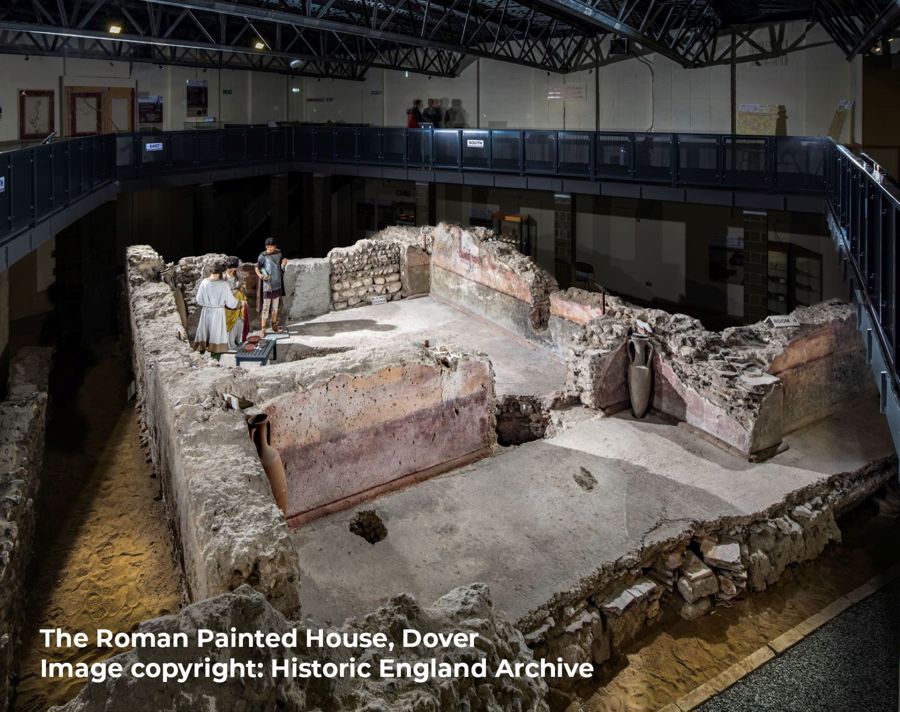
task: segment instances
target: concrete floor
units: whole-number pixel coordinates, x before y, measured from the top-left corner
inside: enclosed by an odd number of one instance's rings
[[[898,709],[897,662],[900,651],[900,611],[897,604],[900,586],[895,583],[846,611],[783,654],[758,669],[729,689],[698,708],[698,712],[844,712],[863,709],[867,712],[894,712]]]
[[[477,581],[489,584],[495,604],[517,620],[540,607],[558,593],[566,592],[626,554],[680,533],[696,520],[707,521],[759,512],[780,503],[786,494],[894,453],[885,421],[874,400],[851,404],[830,418],[785,438],[790,448],[765,463],[752,464],[727,453],[683,428],[650,418],[638,422],[628,416],[600,417],[580,421],[558,436],[506,450],[499,455],[311,523],[293,533],[304,575],[302,595],[304,613],[323,623],[366,611],[398,592],[408,592],[429,603],[455,586]],[[374,508],[387,527],[387,538],[373,545],[347,529],[356,511]],[[588,491],[574,479],[585,480],[583,470],[587,470],[597,483]]]
[[[547,395],[562,389],[565,383],[566,369],[563,359],[552,351],[511,333],[491,322],[430,297],[423,297],[329,313],[308,321],[287,323],[289,338],[279,341],[279,347],[285,355],[290,349],[348,349],[363,345],[370,347],[386,345],[393,341],[421,341],[428,339],[432,346],[442,346],[486,353],[493,363],[497,395]],[[225,355],[222,364],[234,365],[234,355]]]

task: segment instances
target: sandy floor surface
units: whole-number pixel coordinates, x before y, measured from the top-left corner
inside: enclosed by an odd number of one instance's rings
[[[182,585],[156,481],[140,444],[137,418],[134,408],[126,403],[126,354],[113,351],[88,368],[77,392],[57,394],[51,413],[38,513],[38,532],[29,589],[30,596],[15,710],[31,712],[64,702],[77,694],[82,683],[40,678],[39,673],[42,656],[54,661],[92,662],[112,654],[91,648],[68,652],[44,648],[37,632],[42,626],[93,632],[98,626],[128,632],[142,620],[178,610],[182,602]]]
[[[632,652],[607,669],[599,680],[579,691],[580,700],[568,706],[568,712],[650,712],[673,702],[779,635],[819,611],[840,595],[847,593],[900,559],[900,521],[876,516],[874,505],[867,505],[840,522],[845,542],[830,547],[817,561],[790,569],[777,585],[748,599],[731,601],[731,607],[721,606],[712,614],[693,622],[677,621],[648,632],[631,646]],[[556,709],[566,709],[563,702]]]

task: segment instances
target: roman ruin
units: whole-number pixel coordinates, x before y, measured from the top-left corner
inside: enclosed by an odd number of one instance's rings
[[[135,381],[144,443],[158,473],[190,603],[182,612],[143,622],[141,630],[171,633],[198,628],[283,631],[293,626],[344,633],[388,631],[393,641],[418,620],[439,636],[477,631],[479,649],[522,669],[532,661],[600,667],[615,659],[644,631],[674,618],[695,621],[736,597],[751,597],[778,582],[789,566],[814,559],[841,536],[841,518],[897,474],[893,449],[868,372],[853,307],[833,301],[794,311],[794,326],[776,327],[766,321],[713,333],[692,317],[636,306],[612,295],[558,287],[549,274],[486,230],[445,225],[390,229],[319,259],[290,260],[286,269],[289,333],[277,341],[277,357],[263,365],[236,362],[233,353],[216,362],[190,348],[198,309],[191,299],[202,271],[217,255],[190,256],[170,265],[149,246],[131,246],[127,254],[126,290]],[[367,700],[372,709],[547,709],[548,693],[567,695],[574,678],[501,678],[481,684],[468,678],[387,688],[359,679],[343,684],[302,681],[196,682],[181,691],[191,701],[241,692],[248,704],[304,710]],[[168,693],[158,681],[128,673],[161,653],[141,648],[118,656],[126,675],[116,682],[90,683],[64,711],[108,710],[135,695],[162,701]],[[288,497],[280,510],[248,430],[248,422],[264,416],[283,463]],[[629,344],[638,337],[651,344],[647,418],[630,415]],[[320,650],[331,661],[347,660],[347,649]],[[310,648],[265,652],[303,658]],[[424,652],[414,646],[405,654],[410,665]],[[449,664],[465,647],[439,654]],[[225,654],[209,647],[212,661]]]

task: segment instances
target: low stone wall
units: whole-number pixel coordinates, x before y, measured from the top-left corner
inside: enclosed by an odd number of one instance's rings
[[[533,661],[520,633],[505,616],[494,610],[487,587],[478,584],[453,590],[425,608],[408,595],[400,595],[367,616],[346,621],[341,627],[323,631],[349,637],[360,632],[384,633],[393,652],[343,648],[332,649],[282,646],[231,651],[211,645],[169,649],[145,647],[114,656],[111,661],[121,663],[125,672],[121,678],[88,683],[76,698],[55,711],[60,712],[100,712],[133,708],[138,700],[141,708],[185,712],[201,709],[232,710],[370,710],[454,712],[496,712],[503,711],[550,712],[545,699],[548,685],[540,678],[493,676],[502,659],[514,664]],[[245,586],[232,593],[191,605],[176,616],[161,617],[141,624],[140,630],[160,634],[186,633],[193,642],[198,628],[217,631],[264,632],[284,636],[297,627],[299,641],[306,641],[306,627],[301,623],[286,620],[259,595]],[[409,664],[425,664],[433,657],[438,664],[472,663],[483,657],[490,673],[485,679],[462,675],[419,683],[403,675],[387,683],[375,673],[370,680],[359,676],[313,679],[290,675],[275,677],[269,673],[273,661],[344,663],[352,656],[370,663],[377,674],[379,658],[388,658]],[[206,658],[218,663],[234,660],[252,662],[267,672],[251,681],[232,674],[223,684],[200,677],[172,692],[172,684],[130,673],[135,663],[177,663],[189,666]],[[408,629],[440,634],[476,634],[476,647],[404,647],[403,631]]]
[[[700,322],[684,315],[639,308],[608,296],[605,314],[585,322],[591,313],[582,307],[574,311],[568,302],[585,297],[569,290],[566,301],[559,299],[553,319],[567,322],[553,328],[566,348],[568,368],[567,391],[588,406],[613,411],[628,404],[627,380],[628,360],[625,344],[640,322],[650,326],[655,350],[653,407],[698,429],[738,452],[755,459],[773,454],[785,433],[830,415],[839,402],[875,392],[865,364],[864,348],[855,331],[855,313],[850,305],[834,301],[795,311],[799,327],[773,328],[763,322],[718,333],[706,331]]]
[[[331,272],[330,279],[332,293],[331,297],[333,309],[338,310],[369,303],[370,298],[383,295],[388,301],[401,299],[400,258],[400,245],[394,241],[365,239],[360,241],[349,247],[332,249],[328,254]]]
[[[254,393],[242,385],[239,392],[269,415],[272,445],[280,452],[288,477],[289,516],[296,524],[398,486],[446,471],[490,454],[495,443],[493,369],[488,359],[409,345],[389,350],[360,350],[255,370],[246,378],[257,385]]]
[[[39,488],[43,460],[48,400],[48,383],[51,354],[50,348],[20,348],[11,360],[7,397],[0,405],[0,709],[6,709],[13,690],[13,678],[17,672],[17,663],[24,612],[25,577],[31,554],[36,521],[35,502]]]
[[[550,313],[550,294],[558,289],[555,280],[528,257],[523,255],[507,244],[492,239],[493,232],[480,228],[463,228],[442,223],[434,229],[431,263],[431,294],[489,319],[515,333],[531,339],[548,340],[547,330]]]
[[[518,622],[537,658],[562,658],[570,663],[589,662],[599,665],[622,654],[644,629],[676,615],[689,621],[712,611],[718,603],[765,589],[780,579],[789,566],[816,559],[831,542],[840,542],[841,535],[836,518],[896,476],[896,461],[892,458],[855,472],[837,476],[830,482],[793,495],[784,504],[755,518],[730,518],[695,527],[692,533],[652,545],[638,554],[625,557],[608,570],[598,572],[597,576],[548,604],[545,609]]]
[[[249,583],[281,611],[291,613],[299,612],[299,566],[286,523],[274,503],[266,476],[250,441],[243,413],[225,409],[222,393],[227,391],[228,372],[207,356],[194,353],[176,311],[173,293],[158,277],[165,264],[158,254],[147,246],[133,246],[127,250],[127,279],[135,378],[144,437],[160,479],[173,532],[182,555],[186,581],[192,601],[210,597]]]

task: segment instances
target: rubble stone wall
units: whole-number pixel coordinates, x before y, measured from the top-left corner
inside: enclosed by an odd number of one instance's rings
[[[487,318],[516,333],[531,339],[548,339],[547,327],[550,315],[550,294],[558,289],[555,280],[528,257],[523,255],[507,244],[491,239],[494,233],[482,228],[463,228],[442,223],[433,230],[434,241],[431,262],[431,294]]]
[[[17,664],[24,613],[25,577],[31,554],[36,522],[35,502],[39,488],[43,459],[48,400],[48,385],[51,349],[28,347],[19,349],[11,359],[7,397],[0,405],[0,709],[7,709],[13,689],[13,678],[17,672]]]
[[[349,247],[331,249],[327,256],[331,267],[330,281],[332,306],[334,310],[340,310],[355,306],[368,304],[371,297],[382,296],[390,301],[402,298],[401,290],[400,265],[401,256],[399,243],[393,241],[383,240],[363,239]]]
[[[800,326],[775,329],[764,322],[717,332],[706,331],[700,322],[684,315],[636,307],[614,297],[606,297],[606,313],[589,320],[585,302],[597,296],[569,289],[564,298],[554,295],[555,312],[551,317],[551,327],[568,359],[567,392],[589,407],[615,410],[627,403],[628,356],[623,346],[641,321],[652,329],[654,383],[653,408],[689,424],[751,459],[772,455],[786,432],[828,416],[839,402],[873,392],[862,343],[856,331],[853,307],[835,300],[793,312]]]
[[[280,452],[288,477],[289,516],[306,515],[294,521],[308,521],[309,515],[351,504],[360,497],[380,492],[401,482],[433,475],[488,455],[495,444],[493,370],[488,359],[409,345],[385,351],[379,349],[359,350],[290,364],[271,366],[253,374],[259,387],[252,399],[270,416],[272,445]]]
[[[756,518],[738,519],[732,518],[708,523],[684,536],[662,542],[632,556],[623,557],[612,569],[598,572],[596,579],[582,584],[518,623],[537,659],[562,657],[568,662],[593,662],[596,666],[622,654],[642,630],[667,618],[695,619],[714,610],[717,604],[762,590],[778,581],[789,566],[815,559],[831,543],[842,539],[836,518],[896,475],[896,461],[892,458],[840,476],[812,491],[798,493],[783,505]]]
[[[248,436],[243,414],[225,409],[220,382],[230,375],[207,356],[192,352],[187,335],[178,316],[172,291],[158,279],[165,263],[149,246],[133,246],[127,250],[127,277],[134,369],[144,438],[161,481],[170,521],[181,554],[190,598],[194,601],[234,589],[246,582],[265,595],[276,608],[287,613],[299,612],[299,566],[288,528],[273,500],[266,476]]]

